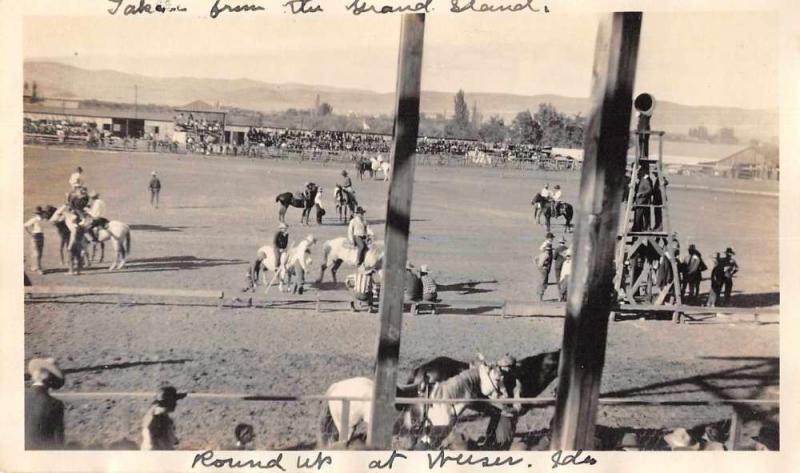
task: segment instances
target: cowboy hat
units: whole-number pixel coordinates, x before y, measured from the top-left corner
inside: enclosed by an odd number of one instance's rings
[[[316,242],[316,237],[310,234],[304,239],[312,243]]]
[[[735,255],[735,254],[734,250],[730,247],[728,247],[725,251],[726,254]]]
[[[93,191],[89,193],[89,197],[92,198],[98,198],[99,196],[99,194],[95,191]]]
[[[365,212],[365,210],[360,206],[359,205],[356,209],[355,213],[358,214],[364,214]]]
[[[177,401],[186,397],[188,393],[178,393],[175,387],[170,386],[166,386],[159,389],[159,390],[156,396],[156,402],[162,405],[173,405],[177,403]]]
[[[406,269],[410,269],[409,270],[414,268],[414,265],[409,261],[407,261],[406,264]]]
[[[234,434],[236,439],[243,443],[249,443],[255,438],[254,429],[252,425],[244,423],[240,423],[235,427]]]
[[[37,206],[35,210],[35,214],[40,214],[44,213],[44,211],[41,206]]]
[[[34,382],[40,382],[46,379],[49,380],[49,385],[55,389],[57,389],[64,385],[64,375],[54,358],[34,358],[28,362],[28,371]]]
[[[422,273],[428,273],[428,266],[426,265],[421,265],[419,270],[421,274]]]
[[[280,223],[279,225],[279,229],[283,230],[284,229],[288,229],[288,225],[284,223]]]
[[[554,238],[554,234],[550,232],[547,232],[545,237],[548,239],[550,239]]]
[[[155,173],[157,172],[153,171],[152,170],[151,175],[155,176],[157,174]]]
[[[700,450],[700,444],[694,439],[692,437],[685,428],[678,428],[664,435],[664,441],[669,445],[672,450]]]

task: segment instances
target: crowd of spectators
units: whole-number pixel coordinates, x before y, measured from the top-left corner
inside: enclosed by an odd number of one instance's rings
[[[62,139],[69,138],[78,138],[87,139],[92,136],[100,135],[94,123],[90,124],[83,122],[75,122],[63,120],[33,120],[25,117],[23,125],[23,133],[56,136]]]
[[[223,124],[218,120],[209,120],[204,117],[196,118],[191,112],[187,115],[182,112],[175,118],[175,130],[187,132],[186,143],[187,149],[191,152],[198,152],[204,154],[209,154],[213,145],[223,142]]]
[[[391,142],[391,136],[385,135],[336,131],[314,130],[300,130],[252,128],[247,133],[248,143],[270,147],[276,147],[288,151],[305,151],[309,150],[328,151],[338,151],[384,153],[388,153]]]

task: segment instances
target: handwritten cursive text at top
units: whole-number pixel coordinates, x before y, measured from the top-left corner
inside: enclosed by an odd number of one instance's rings
[[[353,2],[346,6],[346,9],[351,11],[353,15],[359,15],[363,13],[385,14],[406,12],[431,13],[429,8],[433,0],[426,0],[415,3],[417,4],[397,5],[388,5],[376,6],[369,3],[365,0],[353,0]]]
[[[145,0],[139,0],[138,4],[132,3],[125,4],[124,0],[107,0],[115,5],[111,8],[107,10],[109,14],[114,15],[122,9],[122,14],[126,16],[130,15],[149,14],[160,14],[178,12],[185,12],[188,10],[180,5],[172,5],[170,0],[158,1],[155,4],[149,3]],[[126,5],[122,8],[123,4]]]
[[[475,0],[450,0],[451,6],[450,11],[454,13],[462,13],[466,11],[477,12],[518,12],[523,10],[527,10],[533,12],[540,12],[540,9],[533,6],[533,0],[527,0],[524,2],[499,4],[482,2]],[[545,4],[543,12],[549,13],[549,9]]]
[[[235,13],[265,10],[265,8],[256,4],[230,5],[224,2],[224,0],[215,0],[210,11],[210,17],[215,20],[221,13],[228,12]]]

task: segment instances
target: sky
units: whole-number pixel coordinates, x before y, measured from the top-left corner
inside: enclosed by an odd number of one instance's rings
[[[296,18],[256,16],[219,22],[203,19],[111,18],[26,17],[24,24],[23,56],[26,60],[47,59],[91,69],[107,69],[159,77],[247,78],[273,83],[299,83],[390,92],[395,88],[400,16],[356,19],[338,17]],[[589,13],[564,15],[429,15],[426,22],[422,85],[424,90],[509,93],[526,95],[555,94],[577,97],[588,97],[598,17]],[[686,104],[762,108],[778,108],[779,47],[778,15],[774,13],[735,12],[683,13],[646,13],[643,20],[636,85],[637,91],[648,91],[660,99]]]

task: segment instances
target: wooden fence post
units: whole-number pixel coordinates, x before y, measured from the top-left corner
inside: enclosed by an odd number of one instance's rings
[[[584,139],[584,163],[581,180],[579,209],[573,245],[574,267],[570,279],[559,375],[558,393],[550,448],[565,450],[592,449],[596,414],[605,352],[609,315],[613,302],[614,258],[627,155],[633,92],[642,14],[637,12],[612,13],[601,21],[597,36],[593,77],[591,109]]]
[[[396,416],[394,403],[396,388],[396,370],[399,353],[402,323],[404,282],[415,165],[414,155],[416,150],[419,121],[420,86],[425,18],[425,14],[404,14],[402,18],[396,96],[394,139],[390,158],[392,166],[386,216],[383,294],[380,305],[380,331],[378,341],[372,411],[372,419],[368,433],[368,445],[372,448],[388,450],[391,446],[392,432]]]

